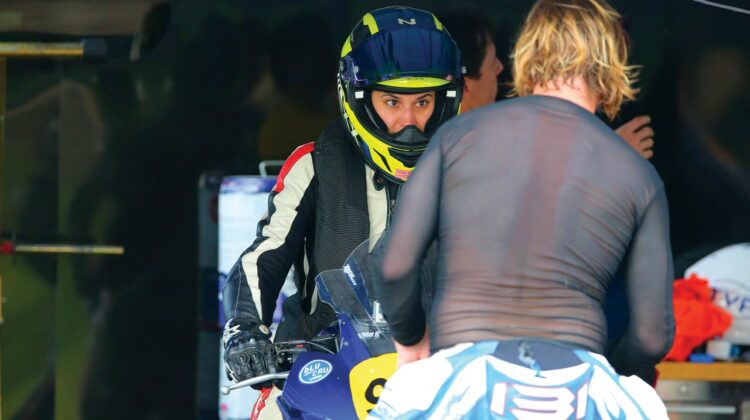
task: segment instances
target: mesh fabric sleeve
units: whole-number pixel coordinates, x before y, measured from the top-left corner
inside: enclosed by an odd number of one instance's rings
[[[423,258],[435,234],[437,224],[440,195],[441,173],[441,154],[438,135],[436,135],[419,161],[415,170],[400,195],[396,208],[391,228],[375,250],[377,258],[376,262],[379,273],[374,283],[376,296],[390,325],[393,337],[399,343],[405,345],[414,345],[423,338],[426,324],[425,315],[421,301],[422,287],[420,281],[420,272]]]
[[[672,306],[673,274],[673,266],[669,234],[667,199],[662,185],[657,191],[646,209],[641,223],[633,238],[628,260],[624,262],[626,271],[626,287],[630,310],[630,323],[625,334],[615,347],[609,358],[614,368],[622,375],[637,375],[649,383],[653,383],[655,379],[655,366],[668,352],[672,344],[674,333],[674,319]]]

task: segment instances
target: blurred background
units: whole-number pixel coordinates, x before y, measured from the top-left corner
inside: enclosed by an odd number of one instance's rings
[[[5,244],[40,243],[107,244],[125,247],[125,255],[69,255],[8,253],[0,256],[2,307],[0,333],[0,417],[10,419],[157,419],[216,418],[218,354],[197,351],[200,331],[218,335],[215,276],[200,280],[198,233],[199,181],[214,182],[223,175],[257,174],[260,160],[284,159],[296,146],[313,140],[337,111],[335,84],[338,53],[349,30],[367,10],[400,3],[440,13],[457,8],[477,9],[494,23],[498,56],[506,67],[498,81],[505,84],[511,75],[508,51],[531,1],[507,0],[464,1],[228,0],[131,0],[23,1],[0,1],[0,42],[105,43],[107,51],[71,58],[6,56],[0,59],[0,238]],[[671,233],[678,274],[697,258],[723,245],[750,240],[750,35],[750,8],[745,1],[616,0],[633,43],[632,61],[642,66],[638,101],[626,105],[615,126],[639,114],[649,114],[656,134],[653,163],[666,184],[671,210]],[[204,364],[213,375],[198,375]]]

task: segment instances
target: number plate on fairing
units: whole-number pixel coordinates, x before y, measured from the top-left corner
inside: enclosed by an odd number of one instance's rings
[[[396,353],[389,353],[365,360],[352,368],[349,374],[349,380],[352,399],[358,418],[363,419],[367,416],[369,411],[375,406],[388,378],[393,375],[396,369]]]

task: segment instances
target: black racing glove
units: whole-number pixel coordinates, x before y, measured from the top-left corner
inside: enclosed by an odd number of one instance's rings
[[[224,327],[224,357],[226,372],[229,379],[238,382],[261,375],[278,372],[275,347],[270,340],[271,334],[269,330],[265,325],[256,323],[245,318],[240,317],[230,319]],[[258,390],[273,386],[274,381],[267,381],[251,386]]]

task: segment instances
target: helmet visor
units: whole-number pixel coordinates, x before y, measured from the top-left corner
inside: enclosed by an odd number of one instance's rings
[[[462,79],[460,53],[454,41],[444,32],[419,28],[405,28],[401,30],[377,33],[359,45],[343,58],[343,79],[358,87],[370,86],[376,83],[402,77],[437,77],[458,83]]]

